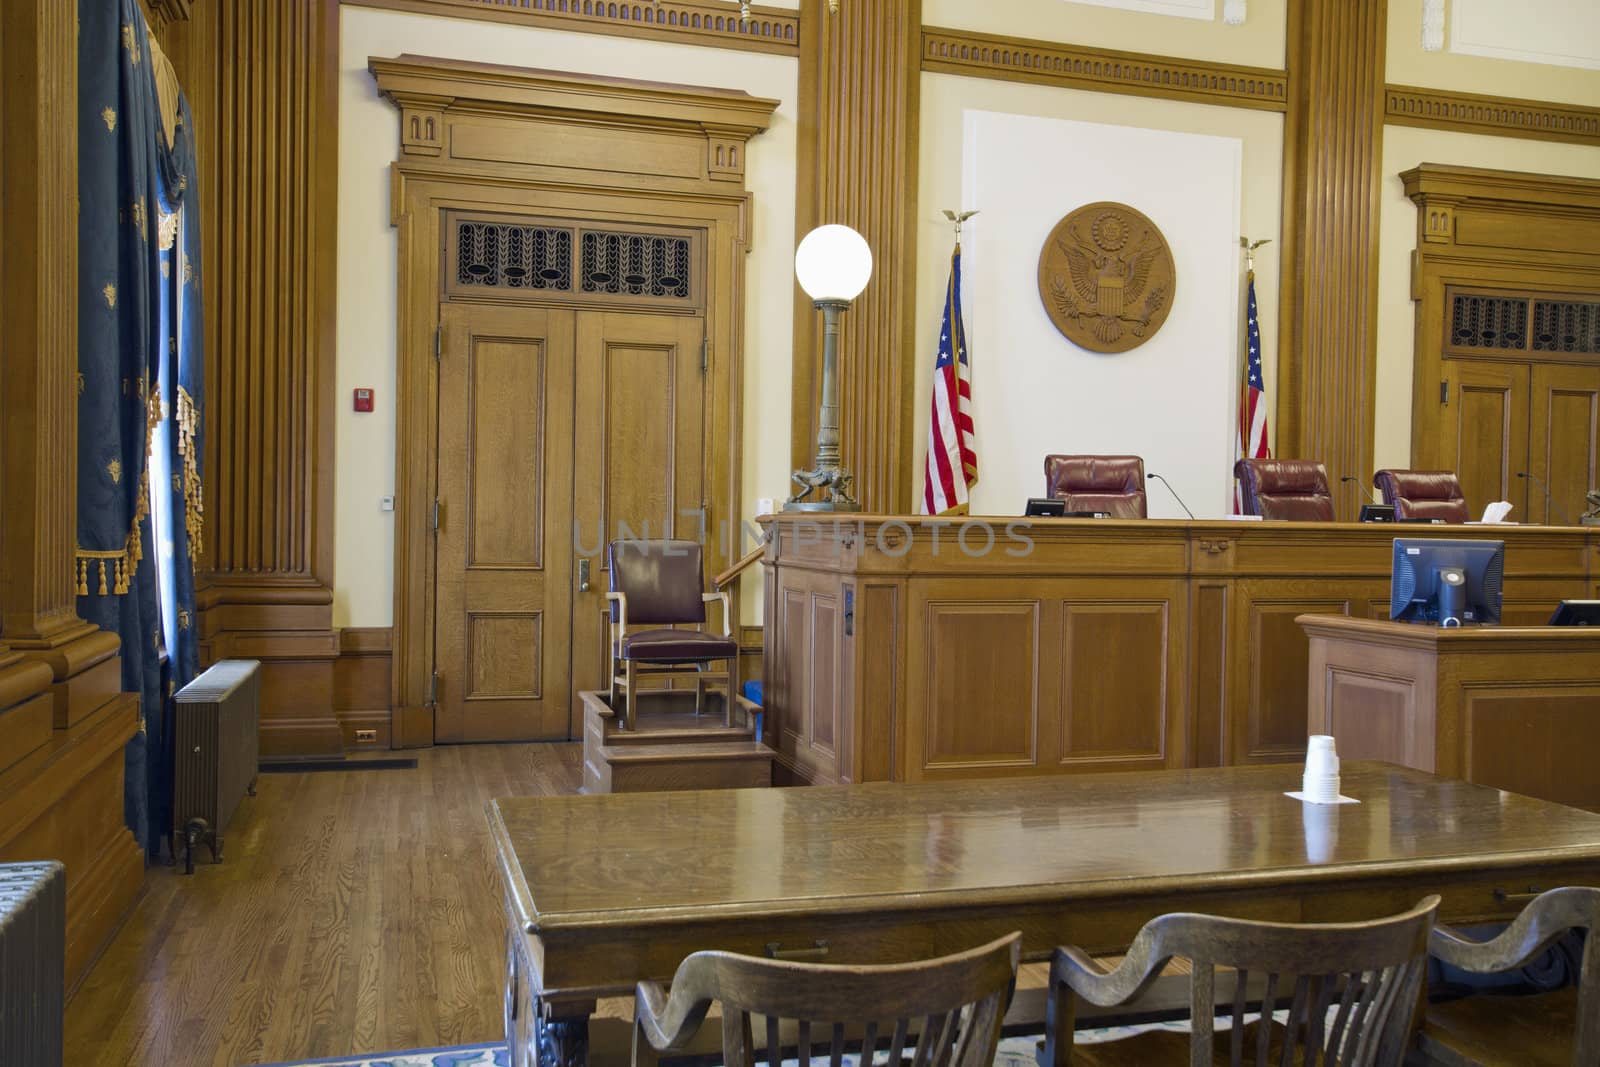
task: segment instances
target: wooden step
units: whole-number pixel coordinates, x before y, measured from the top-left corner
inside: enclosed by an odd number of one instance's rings
[[[616,713],[607,703],[602,692],[584,692],[585,744],[590,743],[591,734],[599,744],[620,745],[755,741],[753,720],[740,710],[736,711],[731,726],[725,721],[719,696],[715,701],[708,699],[707,709],[698,716],[693,713],[693,693],[650,694],[641,697],[638,721],[632,729],[625,730],[620,727]]]
[[[603,693],[588,690],[581,694],[584,710],[584,793],[632,792],[636,791],[770,787],[774,752],[755,738],[753,719],[736,710],[733,726],[724,721],[719,697],[715,708],[697,716],[693,712],[693,692],[665,691],[642,694],[637,728],[623,731]]]
[[[584,793],[605,793],[770,787],[774,751],[754,740],[710,743],[675,743],[656,745],[584,746]]]

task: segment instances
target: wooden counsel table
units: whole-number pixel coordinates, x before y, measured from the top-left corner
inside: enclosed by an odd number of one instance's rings
[[[507,1036],[518,1067],[531,1063],[533,1045],[543,1042],[543,1063],[583,1064],[589,1016],[598,997],[630,993],[640,979],[668,980],[686,954],[709,948],[846,963],[901,961],[955,952],[1020,929],[1026,958],[1041,959],[1062,942],[1097,951],[1119,951],[1152,916],[1180,910],[1289,921],[1362,920],[1404,910],[1428,893],[1442,894],[1441,922],[1505,919],[1519,910],[1531,887],[1600,883],[1600,815],[1385,764],[1345,763],[1342,790],[1361,804],[1310,808],[1281,794],[1299,785],[1299,765],[898,785],[513,798],[490,802],[488,816],[499,859],[508,925]]]
[[[1211,766],[1304,759],[1308,641],[1295,619],[1306,612],[1387,619],[1392,542],[1399,537],[1495,539],[1505,541],[1504,621],[1513,624],[1542,624],[1561,599],[1600,597],[1600,529],[1583,527],[1463,526],[1265,522],[790,515],[762,519],[770,535],[765,558],[764,693],[768,744],[778,752],[780,782],[902,781]]]
[[[1443,627],[1309,614],[1298,619],[1309,638],[1308,731],[1335,735],[1341,758],[1382,760],[1600,812],[1600,774],[1594,762],[1600,750],[1600,630],[1586,627]]]

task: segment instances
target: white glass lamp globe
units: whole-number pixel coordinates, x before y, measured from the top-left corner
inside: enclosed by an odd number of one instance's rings
[[[852,301],[864,288],[870,278],[872,270],[872,254],[866,240],[855,230],[840,224],[829,224],[814,229],[803,238],[796,250],[795,269],[799,284],[814,301]]]

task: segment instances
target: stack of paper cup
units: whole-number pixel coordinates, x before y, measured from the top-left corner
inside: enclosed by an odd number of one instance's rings
[[[1332,804],[1338,801],[1340,790],[1339,760],[1335,750],[1334,738],[1330,735],[1314,735],[1309,738],[1308,752],[1303,775],[1303,793],[1306,801],[1319,804]]]

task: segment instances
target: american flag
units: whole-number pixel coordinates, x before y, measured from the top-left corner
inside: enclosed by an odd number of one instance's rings
[[[1247,359],[1245,379],[1241,384],[1238,419],[1237,458],[1266,458],[1270,456],[1264,387],[1254,274],[1253,270],[1247,273]],[[1235,514],[1242,514],[1244,509],[1241,494],[1236,484],[1235,489]]]
[[[978,478],[969,363],[960,298],[960,243],[953,250],[932,389],[932,404],[925,471],[925,490],[919,513],[933,515],[965,511],[969,503],[968,489]]]

